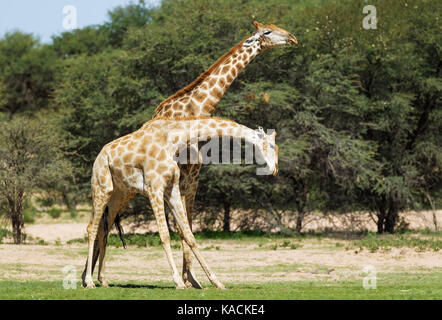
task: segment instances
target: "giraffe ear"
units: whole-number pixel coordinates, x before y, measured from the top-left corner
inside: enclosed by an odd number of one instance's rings
[[[264,27],[264,25],[255,20],[255,21],[252,22],[252,23],[256,28],[258,31],[259,29]]]

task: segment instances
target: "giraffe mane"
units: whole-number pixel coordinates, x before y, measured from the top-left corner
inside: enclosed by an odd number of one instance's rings
[[[173,118],[167,117],[160,117],[152,119],[143,124],[142,128],[144,128],[150,124],[156,121],[168,120],[171,121],[182,121],[201,120],[209,120],[207,119],[214,120],[221,120],[230,122],[234,122],[233,120],[225,119],[217,117],[205,116],[189,116],[187,117],[177,117]]]
[[[225,54],[221,57],[214,63],[194,81],[185,87],[181,89],[161,102],[156,109],[154,114],[157,114],[167,102],[176,99],[176,98],[189,92],[204,81],[213,71],[217,67],[221,64],[228,58],[238,49],[242,46],[244,42],[250,36],[244,38],[241,42],[233,47]]]

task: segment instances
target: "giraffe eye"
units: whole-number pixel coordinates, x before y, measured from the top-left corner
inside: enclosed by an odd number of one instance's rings
[[[273,32],[271,31],[266,31],[262,34],[267,35],[268,35]]]

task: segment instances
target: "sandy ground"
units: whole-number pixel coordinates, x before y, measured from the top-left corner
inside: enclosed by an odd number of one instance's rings
[[[297,249],[279,248],[273,251],[272,246],[277,243],[281,244],[282,240],[265,240],[264,245],[250,241],[218,240],[209,240],[199,241],[199,246],[204,257],[222,282],[241,282],[319,280],[337,281],[362,279],[366,266],[373,266],[378,274],[395,272],[402,273],[442,272],[442,253],[428,250],[421,252],[411,248],[392,248],[388,251],[379,250],[374,253],[355,247],[353,241],[333,238],[314,239],[292,240],[301,246]],[[26,280],[61,281],[66,277],[65,267],[75,271],[75,275],[79,280],[87,255],[87,244],[66,244],[67,240],[85,237],[87,222],[74,223],[38,224],[27,226],[26,231],[29,235],[43,239],[50,245],[24,245],[0,244],[0,280],[28,281]],[[171,272],[163,251],[161,247],[152,247],[140,248],[132,246],[126,249],[110,247],[107,251],[106,274],[109,281],[126,283],[133,281],[147,284],[152,281],[172,281]],[[407,218],[411,223],[411,227],[431,226],[432,217],[413,213]],[[126,232],[142,232],[148,229],[155,231],[155,223],[140,229],[130,225],[125,225]],[[173,252],[177,267],[181,270],[182,254],[180,249],[174,248]],[[207,279],[196,260],[195,271],[198,279],[207,283]],[[342,226],[353,219],[348,217],[340,221],[333,221],[334,225],[338,224]],[[318,224],[327,225],[330,221],[317,221]],[[439,220],[442,212],[438,211]]]
[[[388,252],[371,253],[367,251],[336,249],[329,243],[317,243],[313,241],[303,242],[303,247],[295,250],[285,249],[273,250],[259,247],[255,244],[227,241],[204,241],[200,246],[202,253],[221,281],[228,282],[293,281],[313,279],[317,280],[324,279],[335,281],[360,279],[366,266],[373,266],[377,273],[404,272],[442,272],[442,254],[430,251],[420,252],[408,248],[394,249]],[[87,253],[86,245],[77,245],[45,246],[31,245],[17,246],[6,244],[0,246],[0,280],[11,280],[24,281],[29,280],[60,281],[65,277],[64,268],[69,267],[79,279],[85,262]],[[107,254],[106,275],[109,280],[125,282],[134,281],[145,283],[152,281],[171,281],[171,273],[162,249],[157,247],[139,248],[131,247],[125,250],[113,248],[109,249]],[[195,270],[197,277],[203,281],[208,280],[195,260]],[[174,249],[174,257],[178,267],[181,268],[181,253],[179,249]],[[213,249],[207,250],[208,246],[219,246],[218,250]]]

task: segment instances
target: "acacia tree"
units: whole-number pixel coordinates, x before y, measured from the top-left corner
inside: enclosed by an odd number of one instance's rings
[[[7,33],[0,41],[0,111],[12,115],[26,112],[28,113],[37,111],[48,107],[50,98],[54,85],[55,74],[57,69],[56,56],[49,45],[42,45],[32,35],[19,32]]]
[[[63,32],[61,35],[52,37],[53,43],[52,48],[58,56],[66,58],[71,56],[84,54],[89,55],[93,55],[110,48],[110,37],[106,30],[101,26],[88,26],[81,29],[76,29],[70,32]]]
[[[430,0],[425,3],[415,2],[411,10],[404,9],[397,3],[391,1],[382,8],[386,16],[396,16],[396,20],[401,22],[401,28],[397,28],[395,19],[385,19],[381,32],[366,35],[365,41],[359,40],[356,50],[361,62],[355,70],[359,76],[364,93],[368,99],[364,138],[376,142],[378,146],[377,159],[380,163],[380,177],[360,199],[377,212],[379,233],[386,232],[393,233],[401,223],[399,212],[408,209],[418,209],[433,195],[440,191],[442,186],[442,176],[440,172],[442,164],[442,149],[441,94],[442,82],[441,45],[442,37],[440,31],[433,22],[437,17]]]
[[[151,21],[151,10],[144,0],[140,0],[136,3],[131,2],[124,6],[118,6],[108,12],[108,15],[110,22],[104,24],[102,28],[108,32],[109,38],[114,47],[120,47],[126,34],[129,29],[138,27],[143,27]]]
[[[25,199],[38,189],[52,189],[56,182],[64,178],[69,171],[69,165],[64,161],[59,148],[60,143],[55,136],[48,133],[42,120],[36,121],[32,121],[17,117],[8,122],[4,121],[0,122],[0,197],[7,202],[6,216],[11,220],[13,232],[13,239],[15,244],[20,244],[23,239],[23,230],[24,225],[23,214],[23,207]]]

